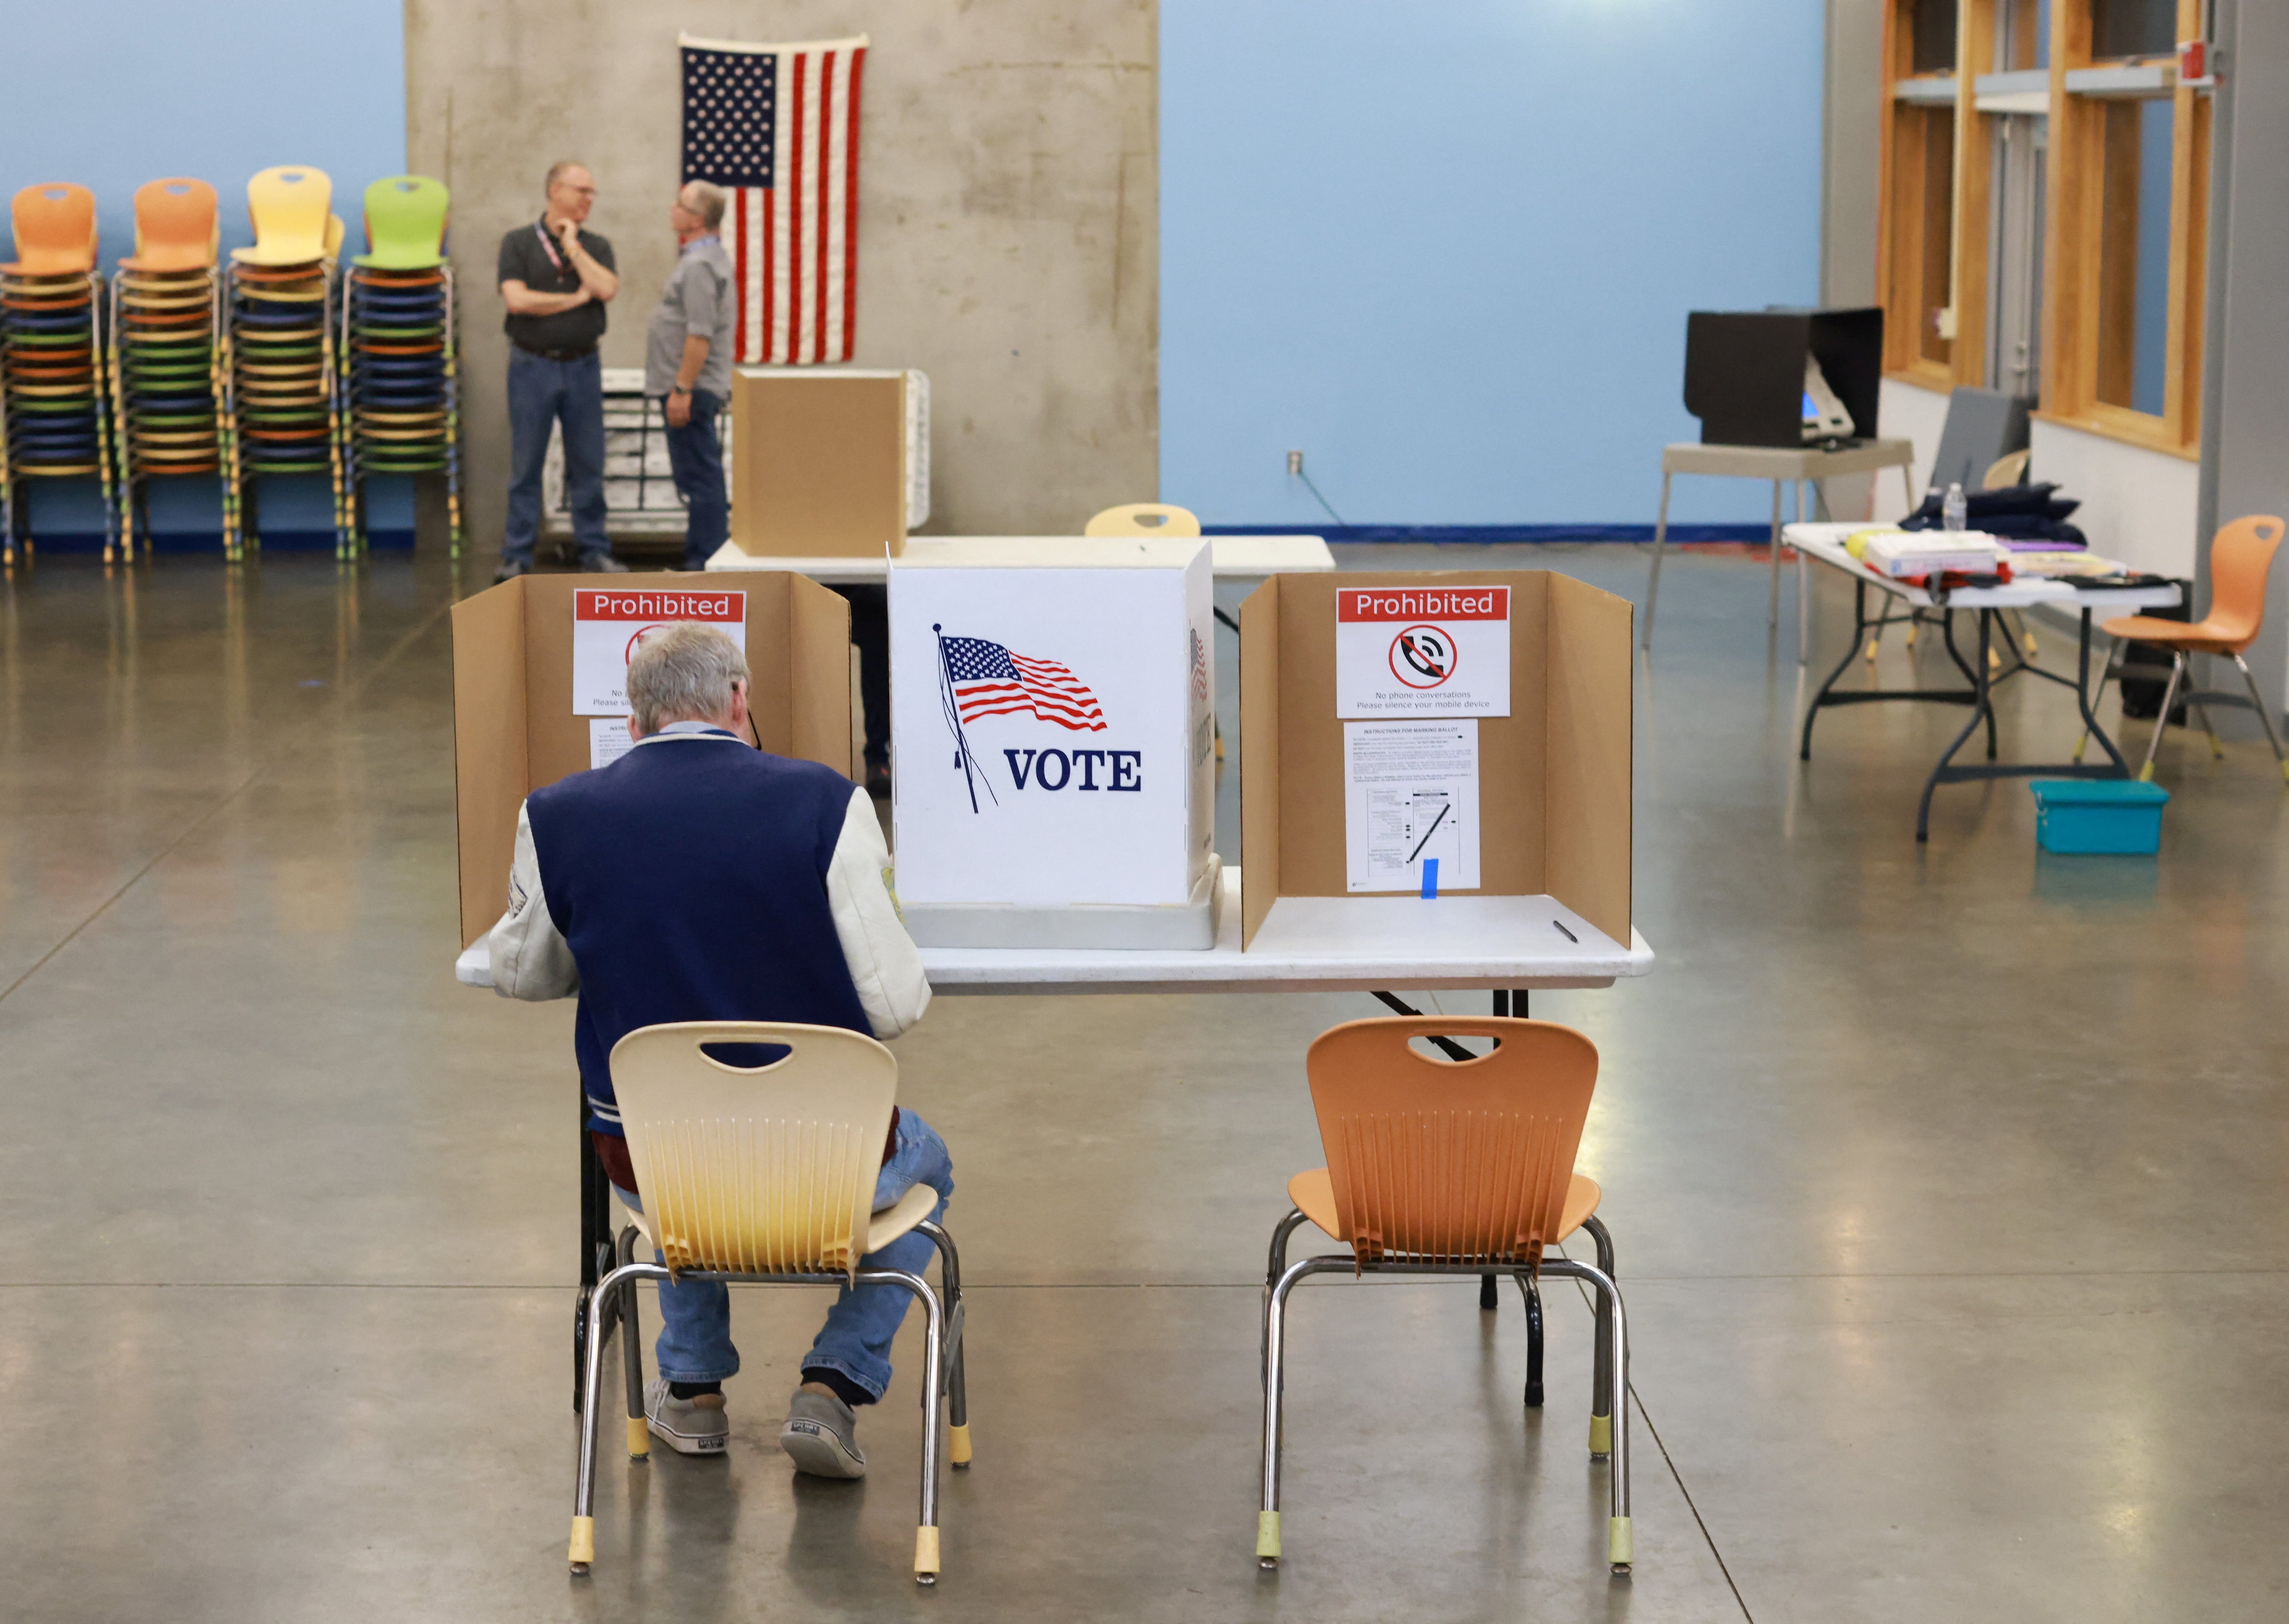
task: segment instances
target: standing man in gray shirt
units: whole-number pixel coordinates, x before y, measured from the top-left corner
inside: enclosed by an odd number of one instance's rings
[[[663,399],[673,480],[688,509],[683,569],[698,572],[728,538],[728,506],[716,421],[730,392],[734,340],[733,267],[718,235],[727,195],[714,184],[695,179],[682,187],[668,216],[680,247],[678,263],[663,290],[647,333],[645,393]]]

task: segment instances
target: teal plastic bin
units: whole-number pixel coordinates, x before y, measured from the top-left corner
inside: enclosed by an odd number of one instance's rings
[[[2157,784],[2119,779],[2031,780],[2030,786],[2038,805],[2038,838],[2040,848],[2057,854],[2153,855],[2157,853],[2163,812],[2169,792]]]

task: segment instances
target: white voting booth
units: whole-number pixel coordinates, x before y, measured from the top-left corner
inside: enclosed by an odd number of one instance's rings
[[[897,560],[889,573],[897,885],[906,925],[921,946],[1211,949],[1224,892],[1212,845],[1214,655],[1209,547],[1198,538],[1100,541],[1085,566],[1057,538],[1001,538],[978,542],[958,567]]]

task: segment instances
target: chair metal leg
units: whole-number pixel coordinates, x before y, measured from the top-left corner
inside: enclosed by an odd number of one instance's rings
[[[2104,689],[2109,679],[2116,675],[2125,642],[2124,639],[2118,637],[2111,640],[2111,646],[2102,673],[2101,680],[2089,702],[2089,709],[2094,712],[2102,698]],[[2089,729],[2086,726],[2078,737],[2071,759],[2078,763],[2081,761],[2090,736]]]
[[[856,1284],[886,1283],[902,1286],[922,1304],[927,1318],[922,1390],[923,1437],[920,1513],[915,1550],[915,1576],[918,1585],[934,1586],[940,1570],[940,1548],[937,1513],[938,1472],[945,1372],[946,1314],[938,1296],[921,1277],[901,1270],[861,1269],[851,1277]]]
[[[671,1272],[662,1265],[633,1262],[612,1270],[597,1284],[591,1303],[591,1331],[585,1349],[575,1500],[568,1555],[571,1572],[576,1576],[587,1574],[594,1559],[594,1488],[603,1345],[602,1328],[618,1294],[641,1278],[668,1279]]]
[[[1272,1291],[1288,1268],[1288,1249],[1293,1232],[1307,1221],[1300,1210],[1292,1208],[1275,1227],[1268,1256],[1263,1302],[1268,1308]],[[1265,1379],[1269,1368],[1268,1348],[1260,1345],[1259,1376],[1260,1381]]]
[[[2252,701],[2285,778],[2285,784],[2289,784],[2289,759],[2285,759],[2283,748],[2266,701],[2256,685],[2253,676],[2241,654],[2236,653],[2230,657],[2245,679]]]
[[[1628,1369],[1625,1314],[1617,1285],[1604,1270],[1575,1261],[1544,1261],[1544,1274],[1581,1279],[1591,1285],[1598,1295],[1599,1316],[1610,1324],[1614,1351],[1605,1394],[1611,1418],[1611,1467],[1608,1559],[1613,1573],[1628,1573],[1634,1563],[1628,1448]]]
[[[1524,1298],[1527,1325],[1527,1365],[1523,1402],[1526,1408],[1541,1408],[1544,1401],[1543,1373],[1544,1339],[1542,1302],[1535,1282],[1530,1276],[1522,1273],[1514,1277]]]
[[[972,1461],[972,1446],[967,1419],[964,1352],[966,1314],[962,1300],[958,1252],[949,1233],[935,1222],[925,1221],[915,1227],[932,1240],[938,1250],[945,1298],[948,1349],[947,1358],[948,1456],[950,1466],[965,1469]]]
[[[2156,720],[2147,752],[2138,776],[2140,782],[2151,782],[2154,776],[2156,758],[2187,670],[2187,657],[2182,652],[2173,653],[2172,670]]]
[[[632,1462],[649,1460],[649,1429],[644,1400],[644,1366],[637,1294],[632,1284],[617,1298],[616,1318],[619,1330],[626,1391],[627,1451]],[[623,1267],[633,1261],[641,1232],[632,1224],[623,1228],[618,1238],[616,1263]]]
[[[1609,1385],[1614,1357],[1611,1328],[1603,1314],[1597,1316],[1595,1322],[1591,1437],[1592,1459],[1600,1458],[1610,1453],[1611,1412],[1604,1408],[1604,1396]],[[1609,1233],[1603,1222],[1593,1215],[1584,1220],[1582,1229],[1591,1236],[1596,1250],[1599,1269],[1610,1278],[1617,1278],[1614,1246]]]

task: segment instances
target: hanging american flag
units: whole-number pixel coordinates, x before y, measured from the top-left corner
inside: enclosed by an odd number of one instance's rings
[[[972,638],[944,637],[942,641],[945,669],[961,722],[997,714],[1025,713],[1075,731],[1106,729],[1101,709],[1092,691],[1062,663],[1019,656],[999,643]]]
[[[791,363],[850,361],[854,353],[857,207],[860,95],[867,36],[839,40],[771,46],[681,37],[683,106],[682,179],[709,180],[730,192],[722,237],[732,260],[738,296],[734,348],[740,362]]]

